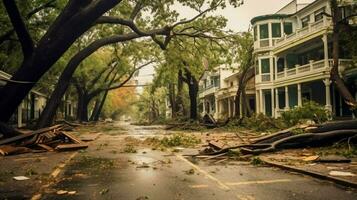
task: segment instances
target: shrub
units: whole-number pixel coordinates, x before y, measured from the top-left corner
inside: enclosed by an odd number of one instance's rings
[[[312,120],[316,123],[321,123],[326,121],[331,117],[331,113],[325,109],[325,107],[320,105],[317,103],[313,101],[307,101],[302,104],[304,105],[300,107],[296,107],[288,111],[282,113],[282,118],[285,123],[290,126],[296,125],[297,124],[302,121],[307,120]]]

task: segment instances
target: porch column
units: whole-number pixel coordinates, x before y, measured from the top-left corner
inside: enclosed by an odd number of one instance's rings
[[[219,106],[217,98],[215,96],[215,118],[218,119],[219,117]]]
[[[231,117],[231,104],[229,96],[227,99],[228,107],[228,117]]]
[[[285,110],[288,110],[290,108],[289,103],[289,97],[288,90],[288,86],[285,86]]]
[[[274,62],[275,67],[273,75],[275,77],[275,81],[277,79],[277,75],[278,71],[276,70],[278,70],[277,65],[279,57],[275,57],[277,56],[273,57],[275,58],[275,64]]]
[[[329,58],[328,51],[328,41],[327,34],[324,34],[322,38],[323,43],[324,47],[324,63],[325,67],[329,67],[329,62],[328,58],[329,60],[328,56]]]
[[[22,103],[18,106],[17,111],[17,127],[19,127],[17,128],[22,127],[22,109],[23,103]]]
[[[261,88],[259,91],[260,105],[260,113],[266,114],[265,113],[263,103],[263,91]]]
[[[323,81],[325,85],[325,90],[326,104],[325,106],[327,110],[331,111],[332,108],[331,103],[331,98],[330,89],[331,81],[328,79],[326,79]]]
[[[260,111],[259,107],[260,108],[259,93],[257,89],[255,92],[256,99],[255,97],[256,101],[256,113],[259,113]]]
[[[203,114],[207,113],[206,112],[206,108],[205,99],[203,97]]]
[[[272,88],[271,91],[271,105],[272,113],[272,117],[275,117],[274,106],[275,108],[275,104],[274,97],[275,99],[274,92],[274,88]]]
[[[302,106],[302,100],[301,87],[301,83],[297,84],[298,98],[298,106]]]
[[[279,91],[277,87],[275,90],[275,117],[278,117],[279,113]]]

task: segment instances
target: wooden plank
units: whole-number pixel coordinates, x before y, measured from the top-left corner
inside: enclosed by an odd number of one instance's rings
[[[36,145],[42,148],[47,150],[48,151],[54,151],[54,148],[51,147],[45,144],[38,144]]]
[[[210,141],[209,144],[209,146],[213,147],[215,149],[219,150],[224,148],[224,146],[227,146],[223,143],[218,141]]]
[[[67,132],[63,132],[65,131],[61,132],[61,133],[73,141],[79,144],[82,143],[83,143],[83,141],[72,134],[71,134]]]
[[[4,156],[14,154],[18,154],[30,152],[32,151],[28,148],[24,147],[17,147],[9,145],[2,145],[4,146],[0,146],[0,154]]]
[[[9,138],[5,139],[0,141],[0,145],[7,144],[21,140],[27,138],[34,136],[38,134],[44,133],[52,130],[61,128],[63,126],[61,125],[55,125],[55,126],[39,129],[35,131],[28,133],[24,134]]]
[[[62,144],[58,145],[55,149],[60,151],[69,150],[74,150],[86,148],[89,146],[86,144],[82,143],[80,144]]]

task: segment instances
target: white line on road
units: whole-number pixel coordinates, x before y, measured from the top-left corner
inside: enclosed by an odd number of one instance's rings
[[[188,160],[186,159],[181,155],[176,154],[176,157],[185,162],[191,166],[196,170],[203,174],[208,178],[217,183],[218,187],[224,190],[230,190],[229,186],[228,186],[216,178],[211,175],[207,172],[199,167]]]

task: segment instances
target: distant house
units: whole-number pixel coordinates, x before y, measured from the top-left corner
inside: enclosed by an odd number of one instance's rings
[[[235,116],[235,98],[238,87],[238,83],[239,73],[229,68],[224,66],[220,66],[213,71],[208,71],[204,74],[199,83],[200,88],[199,92],[200,106],[199,106],[201,115],[207,114],[211,114],[215,119],[226,119]],[[248,84],[246,88],[247,97],[249,100],[250,106],[253,111],[255,110],[255,100],[254,79],[251,79]]]
[[[348,107],[342,99],[334,84],[330,80],[330,72],[332,64],[332,40],[331,36],[333,27],[330,19],[324,13],[331,14],[331,9],[328,0],[316,0],[308,4],[299,4],[295,0],[274,14],[254,17],[251,21],[253,27],[254,41],[254,54],[256,58],[256,74],[255,78],[256,102],[257,112],[265,114],[269,116],[276,117],[280,116],[280,113],[293,107],[302,105],[304,99],[316,101],[320,104],[325,105],[326,109],[332,111],[336,117],[351,117],[352,114]],[[350,90],[357,97],[357,71],[356,67],[352,65],[350,52],[345,51],[345,47],[340,49],[339,69]],[[352,11],[352,6],[357,6],[355,1],[342,9],[342,14],[346,15]],[[355,21],[350,21],[350,23],[355,23]]]
[[[25,126],[30,122],[35,120],[39,118],[44,108],[45,108],[48,96],[42,93],[35,90],[31,90],[31,91],[22,102],[10,120],[10,123],[17,127],[21,127]],[[74,117],[75,111],[75,107],[74,102],[69,100],[65,100],[67,101],[63,101],[57,114],[57,118],[63,118]],[[12,76],[3,71],[0,71],[0,88],[6,85],[6,80],[9,80]]]

